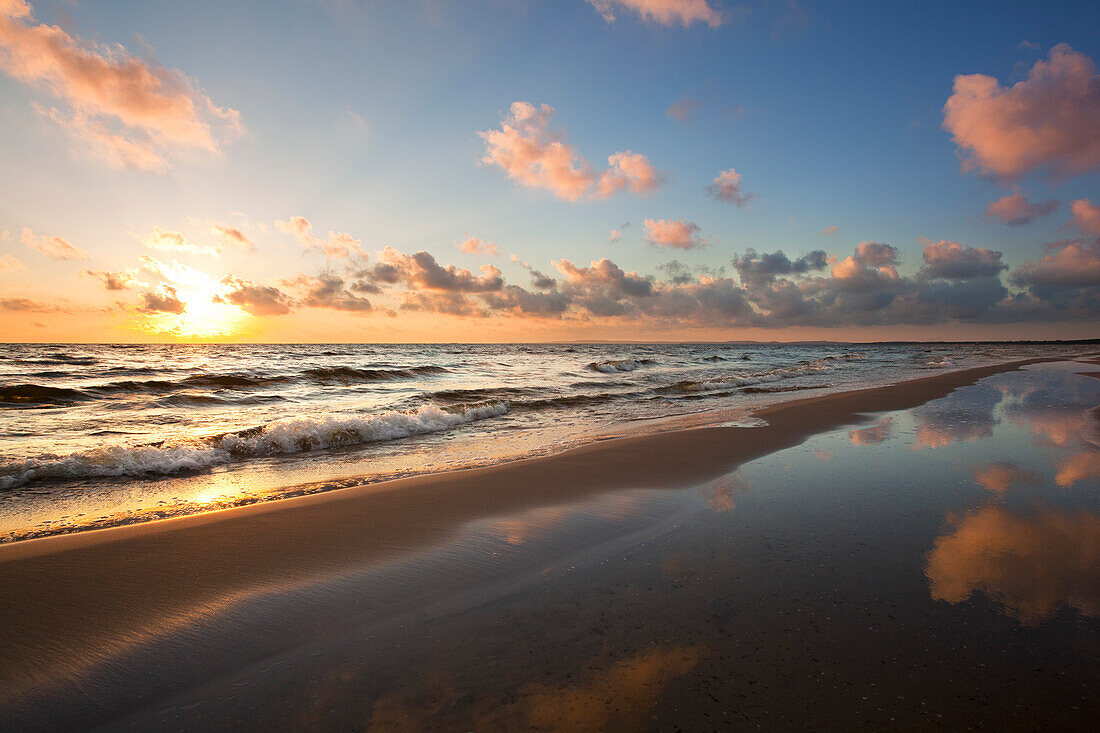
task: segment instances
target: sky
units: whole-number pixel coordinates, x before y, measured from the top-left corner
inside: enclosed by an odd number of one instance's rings
[[[922,340],[1100,338],[1100,7],[1093,3],[935,2],[921,3],[695,0],[284,0],[182,3],[0,0],[0,341],[99,342],[161,341],[374,342],[633,340]]]

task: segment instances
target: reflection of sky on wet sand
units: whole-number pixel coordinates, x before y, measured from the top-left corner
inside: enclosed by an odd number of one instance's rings
[[[926,569],[933,599],[960,604],[980,591],[1000,603],[1006,614],[1033,625],[1064,607],[1092,617],[1100,613],[1100,489],[1100,449],[1089,440],[1100,393],[1097,382],[1053,366],[1018,374],[1005,374],[986,381],[1004,389],[987,388],[979,398],[977,386],[962,390],[939,402],[956,404],[945,408],[934,403],[915,414],[958,413],[958,405],[966,403],[969,391],[973,415],[970,424],[988,427],[985,444],[973,446],[971,458],[993,459],[973,471],[974,482],[993,493],[961,512],[949,511],[944,534],[937,538],[929,555]],[[1004,458],[1020,455],[1031,464],[1025,467]],[[999,391],[997,401],[984,400]]]

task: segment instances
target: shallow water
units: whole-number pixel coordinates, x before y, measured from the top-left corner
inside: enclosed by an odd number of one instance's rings
[[[959,344],[838,345],[834,344],[625,345],[0,345],[0,539],[13,539],[158,518],[319,491],[382,478],[480,465],[547,452],[629,430],[661,430],[669,419],[734,422],[754,406],[778,399],[887,383],[944,370],[1032,356],[1081,351],[1065,345]]]

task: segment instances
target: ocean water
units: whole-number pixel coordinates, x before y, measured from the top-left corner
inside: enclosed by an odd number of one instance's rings
[[[147,520],[333,489],[398,476],[482,465],[550,452],[615,435],[697,425],[747,422],[751,409],[777,400],[889,383],[941,371],[1029,357],[1082,353],[1090,348],[1071,344],[731,344],[189,345],[0,345],[0,542]]]

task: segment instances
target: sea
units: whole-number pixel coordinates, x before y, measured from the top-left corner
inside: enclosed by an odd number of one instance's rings
[[[826,343],[262,345],[0,344],[0,542],[134,523],[313,493],[411,475],[482,466],[561,451],[577,445],[624,435],[710,425],[753,425],[752,411],[766,403],[896,382],[950,370],[1039,356],[1074,355],[1096,349],[1096,344],[1062,343]]]

